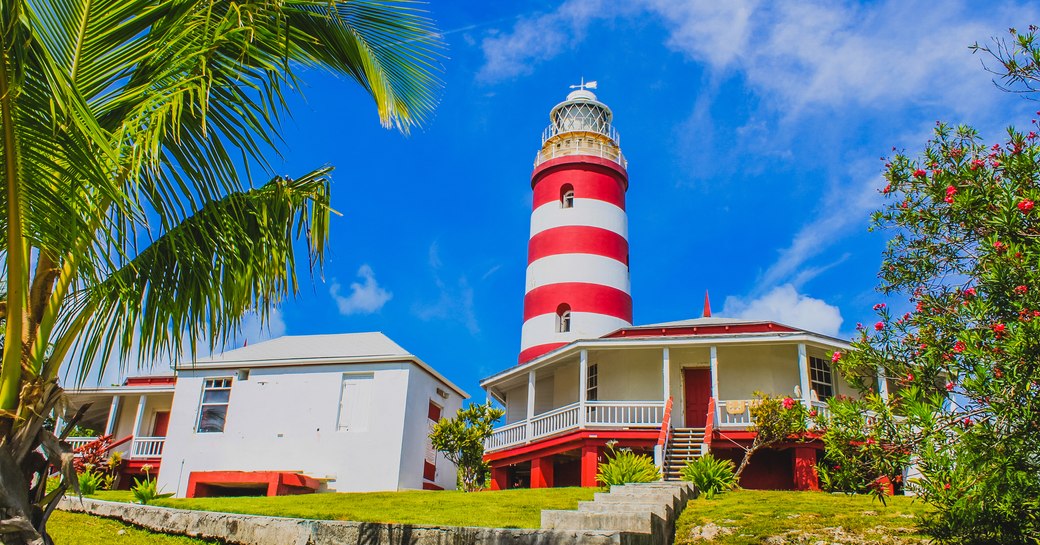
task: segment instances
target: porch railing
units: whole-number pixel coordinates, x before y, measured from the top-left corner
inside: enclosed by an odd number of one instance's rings
[[[716,422],[719,427],[739,428],[744,428],[752,425],[753,421],[750,412],[751,408],[758,400],[726,400],[717,402],[716,417]],[[820,414],[825,416],[829,416],[830,412],[827,402],[815,400],[810,402],[811,408]],[[801,399],[793,398],[797,403],[803,403]]]
[[[582,427],[581,417],[584,411],[584,427],[589,428],[619,427],[626,428],[660,428],[663,419],[665,403],[660,401],[590,401],[582,405],[577,402],[535,416],[529,421],[523,420],[495,429],[485,443],[485,450],[492,451],[525,443],[541,438]]]
[[[161,457],[165,441],[165,437],[142,437],[133,439],[130,454],[130,458],[156,458]]]
[[[67,437],[65,440],[70,446],[74,451],[90,443],[97,441],[99,437]]]

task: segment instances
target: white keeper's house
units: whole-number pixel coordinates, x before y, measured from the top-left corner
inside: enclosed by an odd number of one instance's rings
[[[590,90],[595,85],[582,83],[551,111],[531,177],[533,197],[519,363],[481,381],[488,395],[506,407],[505,421],[488,440],[485,459],[491,464],[494,488],[596,485],[596,470],[608,442],[654,453],[667,478],[674,478],[685,461],[706,452],[737,460],[754,437],[748,409],[756,391],[791,397],[811,409],[823,410],[829,396],[858,394],[830,365],[832,352],[849,348],[843,340],[767,320],[741,320],[712,317],[707,297],[702,318],[640,326],[633,326],[626,200],[629,185],[627,160],[622,153],[612,113]],[[754,488],[816,488],[815,464],[823,446],[813,442],[787,445],[756,455],[742,479],[742,486]],[[887,383],[879,381],[880,393],[887,393]]]
[[[468,395],[413,354],[378,332],[328,335],[286,336],[176,366],[176,377],[133,377],[121,386],[69,391],[74,403],[93,402],[81,424],[104,432],[106,445],[124,452],[126,476],[139,474],[146,463],[158,471],[158,487],[179,497],[256,494],[279,495],[323,490],[344,492],[413,489],[454,489],[457,469],[429,446],[429,429],[442,415],[453,416]],[[82,446],[95,438],[76,438],[74,446]]]

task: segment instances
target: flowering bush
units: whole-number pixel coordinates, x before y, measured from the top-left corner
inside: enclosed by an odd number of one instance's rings
[[[926,528],[938,541],[964,543],[1026,543],[1040,541],[1040,366],[1040,215],[1034,205],[1040,197],[1040,146],[1035,119],[1029,132],[1008,129],[1006,138],[989,146],[972,127],[939,125],[921,155],[913,157],[898,153],[887,164],[886,207],[874,214],[875,226],[895,232],[885,252],[881,275],[883,293],[908,295],[913,311],[894,317],[886,307],[878,310],[881,328],[861,329],[852,349],[834,364],[865,391],[873,386],[872,377],[879,368],[894,379],[888,409],[904,417],[885,439],[877,429],[864,429],[864,438],[890,441],[913,452],[920,477],[907,484],[937,509]],[[997,40],[992,48],[976,46],[978,51],[991,53],[1004,66],[1003,83],[1028,91],[1040,80],[1040,49],[1035,42],[1035,26],[1026,33],[1013,32],[1012,40]],[[864,477],[881,476],[903,452],[879,450],[868,453]]]
[[[828,401],[829,415],[819,414],[815,416],[816,431],[820,434],[825,446],[824,456],[816,466],[823,490],[833,492],[860,493],[874,493],[884,502],[888,483],[897,486],[901,484],[904,470],[910,465],[909,447],[901,440],[900,427],[904,423],[894,415],[889,405],[877,394],[869,394],[862,399],[834,398]]]
[[[756,399],[749,408],[753,424],[749,430],[757,432],[751,446],[745,448],[745,454],[734,476],[734,482],[739,485],[741,475],[749,464],[754,453],[761,449],[786,441],[801,441],[808,428],[808,412],[800,401],[789,397],[774,397],[758,392],[754,392]]]

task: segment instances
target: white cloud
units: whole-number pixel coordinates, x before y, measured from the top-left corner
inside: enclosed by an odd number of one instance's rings
[[[359,268],[357,275],[362,282],[353,282],[350,286],[351,293],[346,296],[340,295],[341,285],[333,278],[330,287],[330,293],[337,304],[340,313],[344,315],[361,314],[371,314],[379,311],[392,297],[392,293],[379,286],[372,269],[369,265],[365,264]]]
[[[724,304],[722,315],[735,318],[774,321],[831,336],[837,336],[843,321],[839,308],[829,304],[822,300],[798,293],[794,286],[787,284],[775,288],[762,296],[749,300],[732,296],[727,298]]]

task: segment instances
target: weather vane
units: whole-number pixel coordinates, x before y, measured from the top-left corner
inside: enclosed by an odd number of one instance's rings
[[[569,88],[574,89],[584,90],[591,89],[597,89],[597,81],[590,81],[586,83],[583,76],[581,79],[581,83],[577,85],[570,85]]]

